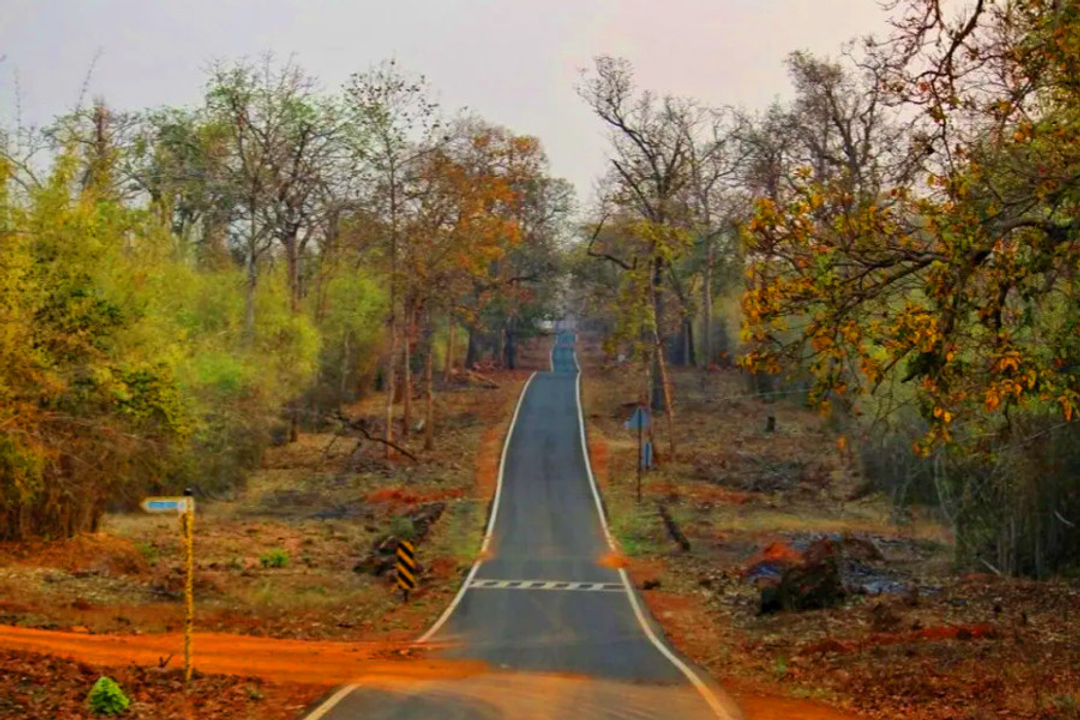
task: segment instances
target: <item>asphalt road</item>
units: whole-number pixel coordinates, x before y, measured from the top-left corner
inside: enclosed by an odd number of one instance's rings
[[[583,436],[578,405],[578,372],[571,333],[559,332],[552,354],[552,370],[534,375],[520,403],[506,449],[504,470],[485,559],[473,569],[462,592],[430,640],[440,643],[442,657],[484,661],[492,671],[464,678],[397,684],[363,684],[339,691],[335,699],[308,716],[311,720],[412,720],[422,718],[690,718],[738,718],[720,691],[700,680],[703,676],[665,646],[622,573],[597,562],[610,550],[582,447]]]

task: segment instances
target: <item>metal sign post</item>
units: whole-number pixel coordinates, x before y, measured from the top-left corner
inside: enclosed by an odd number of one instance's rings
[[[185,582],[185,605],[184,666],[185,688],[190,685],[192,673],[192,641],[194,622],[194,596],[193,587],[194,565],[193,531],[194,519],[194,500],[189,489],[185,494],[187,500],[184,513],[182,517],[182,525],[184,532],[186,577]]]
[[[189,685],[192,675],[192,639],[194,623],[194,599],[193,586],[194,564],[193,533],[195,502],[190,488],[183,497],[150,497],[143,500],[141,504],[143,511],[154,514],[168,514],[175,513],[179,515],[184,549],[185,583],[184,661],[184,678],[185,692]]]
[[[417,586],[416,576],[418,572],[418,566],[415,556],[415,547],[408,540],[400,540],[396,552],[397,559],[395,564],[397,585],[403,590],[403,600],[407,602],[409,598],[409,592]]]

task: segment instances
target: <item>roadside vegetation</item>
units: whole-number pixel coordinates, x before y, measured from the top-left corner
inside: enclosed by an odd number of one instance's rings
[[[202,106],[138,111],[115,111],[103,100],[79,107],[47,128],[13,128],[0,132],[0,288],[4,330],[0,344],[0,539],[61,538],[97,528],[106,509],[132,507],[143,495],[193,489],[197,497],[225,498],[239,490],[269,444],[296,441],[299,431],[335,428],[340,407],[380,393],[383,412],[347,429],[381,446],[386,459],[414,459],[408,438],[416,433],[428,452],[440,441],[435,384],[484,362],[514,367],[519,343],[537,332],[537,322],[552,313],[558,250],[572,196],[565,182],[550,177],[539,141],[464,115],[441,111],[424,79],[410,77],[390,62],[354,75],[338,93],[323,93],[300,67],[268,57],[259,63],[218,63],[210,70]]]

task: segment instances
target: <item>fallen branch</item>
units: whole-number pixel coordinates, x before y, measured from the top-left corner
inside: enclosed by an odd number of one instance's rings
[[[337,433],[335,433],[329,442],[324,448],[322,452],[322,458],[321,462],[323,463],[327,460],[328,456],[330,450],[337,440],[341,435]]]
[[[363,420],[352,420],[344,416],[345,415],[338,410],[336,417],[346,429],[353,430],[360,433],[365,439],[382,444],[389,447],[416,462],[421,462],[418,458],[408,450],[394,442],[372,434],[367,429]],[[359,447],[359,442],[348,455],[350,459]]]
[[[466,369],[464,371],[467,377],[479,384],[492,389],[498,389],[499,385],[494,380],[475,371]]]
[[[353,427],[358,431],[368,440],[380,443],[393,449],[409,458],[415,462],[419,462],[418,458],[408,450],[393,442],[380,437],[371,435],[362,425],[357,425]]]
[[[986,560],[982,558],[979,558],[980,562],[984,565],[996,575],[1000,577],[1004,577],[1004,573]]]
[[[679,528],[665,505],[658,503],[657,507],[666,527],[668,533],[672,540],[677,543],[684,552],[690,550],[690,543],[683,532]]]

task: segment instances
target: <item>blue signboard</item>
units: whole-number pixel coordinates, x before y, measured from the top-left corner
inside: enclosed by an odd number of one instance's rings
[[[642,464],[642,468],[647,469],[651,468],[653,465],[653,453],[652,442],[646,441],[642,447],[642,456],[641,460]]]
[[[184,513],[188,508],[188,503],[193,501],[193,498],[183,497],[151,497],[143,500],[141,506],[144,511],[151,513]]]
[[[624,423],[625,428],[632,430],[641,430],[649,428],[650,422],[648,413],[644,408],[639,406],[635,410],[630,419]]]

